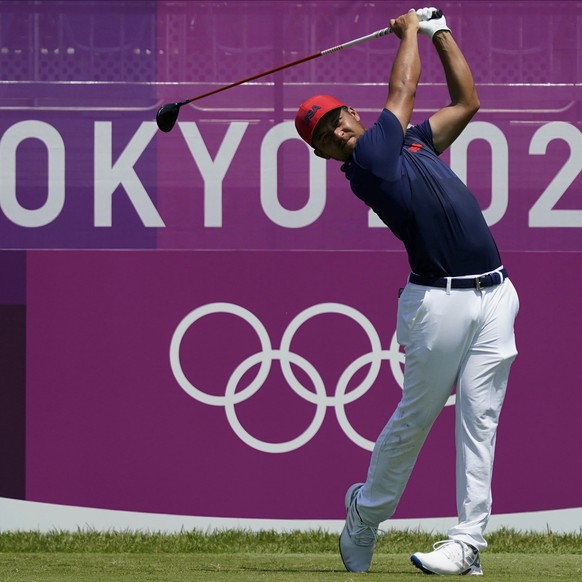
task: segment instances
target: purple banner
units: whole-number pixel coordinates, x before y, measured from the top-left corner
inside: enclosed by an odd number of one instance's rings
[[[372,444],[399,399],[402,357],[394,343],[397,291],[407,272],[403,253],[307,252],[138,252],[130,253],[29,253],[27,396],[27,500],[148,512],[231,517],[341,519],[343,493],[350,483],[364,478]],[[568,351],[560,347],[578,291],[565,285],[556,304],[556,285],[565,271],[582,267],[577,254],[506,253],[506,261],[521,297],[522,308],[517,327],[519,356],[514,366],[500,430],[494,491],[496,513],[579,507],[582,476],[569,448],[554,444],[579,441],[576,366]],[[430,517],[454,514],[453,406],[446,407],[430,434],[396,517]]]
[[[293,119],[299,103],[314,93],[332,93],[358,110],[367,126],[373,123],[386,98],[386,80],[399,41],[391,35],[310,61],[184,106],[172,133],[160,133],[154,119],[161,104],[187,99],[378,30],[411,6],[403,2],[130,1],[16,2],[0,0],[0,335],[5,356],[0,363],[0,468],[11,477],[0,482],[0,497],[74,506],[193,516],[271,519],[342,520],[345,487],[364,478],[373,442],[399,400],[404,357],[394,339],[398,287],[405,283],[409,268],[400,243],[350,191],[337,163],[316,158],[295,133]],[[579,378],[572,355],[578,329],[576,271],[582,264],[582,84],[582,20],[572,13],[572,2],[538,2],[470,0],[441,5],[475,75],[482,109],[444,157],[476,194],[522,301],[516,329],[519,355],[513,367],[499,434],[494,481],[494,510],[496,514],[582,508],[582,473],[567,443],[579,442]],[[454,515],[453,396],[432,429],[395,518],[416,519]],[[443,72],[429,39],[419,39],[423,69],[413,122],[417,123],[448,102]]]

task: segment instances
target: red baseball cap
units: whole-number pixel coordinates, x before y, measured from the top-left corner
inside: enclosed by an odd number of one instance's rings
[[[295,126],[299,134],[304,141],[310,145],[314,131],[318,123],[325,114],[333,110],[344,106],[344,104],[333,97],[328,95],[315,95],[310,98],[301,104],[295,118]]]

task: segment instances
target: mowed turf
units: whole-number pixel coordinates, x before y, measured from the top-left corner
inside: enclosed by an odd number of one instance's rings
[[[172,581],[205,580],[213,582],[266,580],[276,582],[305,581],[323,582],[334,581],[396,581],[425,580],[425,575],[411,565],[409,558],[415,550],[425,551],[442,536],[415,532],[389,532],[380,538],[370,572],[366,574],[353,574],[345,571],[337,552],[337,536],[323,532],[291,532],[287,533],[226,531],[209,533],[192,532],[170,535],[152,533],[118,532],[86,532],[18,533],[0,534],[0,579],[4,582],[55,582]],[[500,530],[489,535],[490,548],[481,556],[485,576],[488,581],[535,582],[556,579],[582,581],[582,534],[521,533],[510,530]]]

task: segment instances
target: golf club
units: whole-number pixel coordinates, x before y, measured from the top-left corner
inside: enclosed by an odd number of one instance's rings
[[[391,33],[391,28],[387,27],[364,36],[330,48],[321,51],[294,61],[290,62],[241,80],[180,102],[169,103],[162,106],[158,111],[156,115],[156,122],[160,130],[164,132],[170,132],[174,126],[177,120],[180,108],[184,105],[248,82],[291,67],[344,49],[369,40],[382,37]],[[439,10],[435,10],[430,19],[436,19],[441,17],[443,13]]]

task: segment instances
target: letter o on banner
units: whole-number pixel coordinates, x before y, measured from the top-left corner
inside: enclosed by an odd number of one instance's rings
[[[0,191],[0,207],[8,219],[19,226],[32,228],[45,226],[55,220],[63,208],[65,200],[65,147],[61,136],[55,128],[46,122],[35,120],[27,120],[15,124],[6,131],[0,140],[0,183],[2,187]],[[27,139],[36,139],[41,141],[46,147],[48,155],[48,172],[47,195],[45,203],[37,209],[29,209],[22,206],[18,201],[16,189],[16,160],[17,150],[20,144]]]

